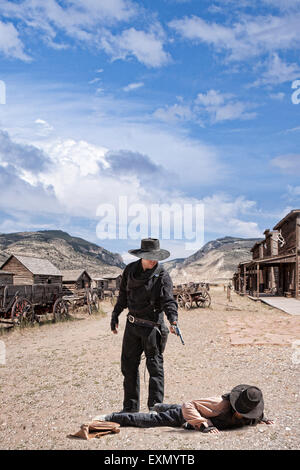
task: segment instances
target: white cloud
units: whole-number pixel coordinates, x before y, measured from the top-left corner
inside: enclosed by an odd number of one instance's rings
[[[123,91],[127,92],[140,88],[144,86],[144,83],[142,82],[134,82],[129,84],[123,88]]]
[[[292,198],[299,199],[300,197],[300,186],[296,186],[288,185],[287,187],[288,195]]]
[[[133,27],[125,30],[120,35],[114,35],[107,31],[100,39],[100,43],[106,53],[112,57],[112,60],[123,59],[134,56],[138,61],[149,67],[159,67],[166,64],[170,61],[170,56],[164,49],[165,36],[161,28],[155,25],[148,31],[138,30]]]
[[[248,108],[254,107],[253,103],[251,104],[237,100],[233,94],[223,93],[212,89],[205,93],[199,93],[192,103],[188,104],[183,104],[181,99],[179,104],[158,109],[154,114],[155,117],[168,122],[177,121],[191,120],[202,126],[204,121],[208,117],[211,123],[216,123],[229,120],[234,120],[239,119],[243,120],[248,119],[253,119],[256,115],[256,113],[248,111]]]
[[[35,124],[37,124],[38,128],[38,133],[42,136],[48,136],[54,129],[54,127],[52,126],[46,121],[42,119],[39,118],[35,120]]]
[[[24,45],[21,40],[18,32],[13,24],[0,21],[0,50],[5,56],[14,58],[19,59],[25,61],[29,61],[33,60],[24,51]]]
[[[63,44],[56,41],[58,34],[62,31],[70,38],[81,44],[104,49],[107,54],[111,56],[113,60],[134,57],[143,64],[150,67],[160,67],[170,61],[170,56],[164,49],[165,35],[161,26],[157,23],[151,25],[148,31],[138,30],[133,27],[125,29],[119,34],[113,35],[109,29],[116,23],[128,22],[134,18],[142,7],[129,0],[84,0],[70,0],[63,6],[55,0],[44,0],[40,3],[36,0],[24,0],[17,5],[7,0],[0,0],[0,5],[2,13],[5,17],[15,19],[26,24],[26,32],[37,30],[42,32],[41,38],[51,47],[58,49],[68,47],[68,44]],[[11,47],[15,54],[21,55],[21,46],[18,42],[16,29],[11,24],[10,36],[14,35]]]
[[[241,120],[252,119],[257,116],[255,112],[249,112],[248,108],[254,107],[253,103],[242,102],[236,99],[234,95],[230,93],[222,93],[213,89],[205,93],[199,93],[195,99],[190,103],[184,103],[182,99],[180,98],[178,103],[171,106],[167,106],[163,108],[158,108],[154,113],[154,117],[163,121],[171,123],[181,121],[192,121],[203,127],[204,123],[208,118],[212,124],[223,121],[241,119]]]
[[[189,105],[177,104],[176,104],[162,108],[158,108],[154,113],[154,117],[160,120],[170,123],[180,121],[192,121],[190,120],[196,121],[198,120],[197,116]]]
[[[295,63],[289,64],[282,60],[276,52],[263,64],[268,68],[265,72],[263,72],[261,77],[254,82],[253,86],[269,84],[272,85],[277,85],[283,83],[292,81],[299,76],[300,72],[300,67]]]
[[[281,92],[277,92],[279,93],[270,93],[269,97],[275,100],[282,101],[284,99],[285,95],[285,93]]]
[[[271,163],[275,166],[279,168],[283,173],[292,174],[300,174],[300,154],[289,154],[285,155],[281,155],[272,159]]]
[[[263,0],[264,3],[270,6],[276,7],[280,9],[281,10],[285,11],[297,9],[300,7],[300,0]]]
[[[219,52],[228,52],[228,59],[235,60],[247,60],[258,55],[266,53],[272,53],[280,50],[285,51],[288,49],[300,49],[299,29],[300,13],[289,13],[281,16],[268,15],[262,16],[239,15],[239,20],[235,22],[230,26],[214,22],[209,22],[200,17],[194,16],[172,21],[168,25],[184,38],[197,42],[202,42],[212,46]]]

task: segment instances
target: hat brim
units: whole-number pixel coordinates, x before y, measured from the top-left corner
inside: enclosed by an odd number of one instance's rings
[[[127,252],[139,258],[143,258],[149,260],[162,260],[167,258],[170,256],[170,252],[167,250],[162,249],[149,251],[144,251],[140,249],[132,249]]]
[[[247,413],[243,413],[239,411],[236,407],[236,403],[239,397],[241,392],[250,387],[249,385],[242,384],[235,387],[234,388],[230,393],[230,402],[233,409],[243,416],[243,417],[251,419],[258,419],[262,416],[264,408],[264,402],[263,397],[260,401],[257,405],[257,406]]]

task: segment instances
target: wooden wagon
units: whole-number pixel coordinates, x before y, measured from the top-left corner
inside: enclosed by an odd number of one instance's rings
[[[0,322],[13,325],[26,323],[30,322],[39,321],[41,315],[52,312],[54,320],[60,319],[68,316],[68,302],[63,298],[62,291],[62,287],[61,283],[54,283],[52,284],[15,285],[0,286]]]
[[[71,294],[62,296],[64,300],[67,301],[73,311],[82,306],[87,305],[88,310],[89,314],[99,311],[100,303],[100,299],[96,290],[92,288],[87,287],[87,288],[79,290]]]
[[[208,308],[211,304],[211,298],[209,292],[209,284],[201,282],[199,283],[190,282],[190,283],[174,286],[173,293],[175,299],[178,303],[179,307],[187,309],[190,309],[194,304],[198,307],[204,308]]]
[[[113,277],[93,277],[93,285],[94,287],[93,292],[97,293],[100,300],[105,300],[110,301],[112,305],[115,305],[119,294],[119,290],[121,279],[121,275]]]

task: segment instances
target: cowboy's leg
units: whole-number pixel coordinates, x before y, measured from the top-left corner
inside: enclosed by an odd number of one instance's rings
[[[136,334],[136,330],[134,326],[127,322],[123,338],[121,360],[121,370],[124,377],[123,385],[124,391],[123,409],[127,411],[139,411],[140,401],[140,386],[139,367],[141,356],[143,350],[140,337]]]
[[[160,349],[160,342],[161,340],[159,332],[154,328],[152,329],[147,329],[147,334],[148,335],[144,336],[143,345],[146,358],[146,364],[149,374],[148,402],[148,407],[149,409],[153,407],[155,403],[162,403],[164,398],[164,379],[163,356]]]
[[[157,414],[151,413],[113,413],[106,416],[106,421],[110,421],[118,423],[122,426],[131,426],[143,428],[156,427],[163,426],[176,427],[180,427],[185,421],[182,415],[181,405],[177,405],[177,407],[168,410]]]

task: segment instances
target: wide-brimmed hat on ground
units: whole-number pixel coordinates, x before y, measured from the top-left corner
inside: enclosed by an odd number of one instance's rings
[[[264,405],[263,396],[261,390],[257,387],[249,385],[242,384],[233,388],[230,394],[230,402],[233,409],[239,413],[244,417],[252,419],[259,419],[263,413]]]
[[[137,257],[142,258],[149,260],[162,260],[167,258],[170,256],[170,252],[164,249],[160,249],[160,243],[158,239],[152,238],[141,239],[141,249],[134,249],[128,250],[128,254],[129,253]]]

